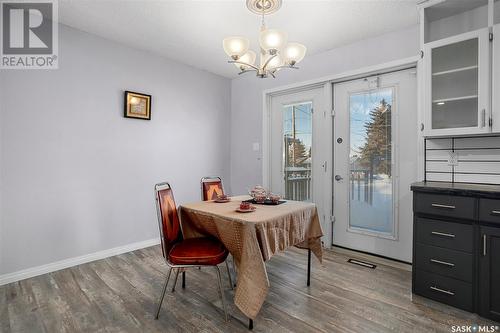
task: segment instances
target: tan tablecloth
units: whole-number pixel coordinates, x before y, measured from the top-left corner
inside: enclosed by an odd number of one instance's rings
[[[208,234],[216,237],[222,241],[234,258],[238,273],[238,278],[234,301],[236,305],[247,317],[254,319],[257,315],[266,297],[269,287],[269,282],[264,261],[269,260],[277,251],[284,251],[287,247],[294,246],[311,249],[318,259],[322,261],[322,248],[320,238],[323,234],[318,218],[316,206],[310,203],[291,201],[275,206],[256,205],[257,211],[250,213],[240,213],[235,211],[241,201],[251,197],[246,196],[232,197],[232,202],[224,203],[217,203],[210,201],[180,205],[181,222],[185,238],[197,237]]]

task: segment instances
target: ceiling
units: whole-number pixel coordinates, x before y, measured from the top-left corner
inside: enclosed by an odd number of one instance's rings
[[[247,10],[244,0],[211,1],[207,0],[165,0],[161,1],[143,0],[59,0],[59,19],[61,23],[136,48],[145,50],[230,78],[237,77],[237,68],[233,65],[227,64],[227,57],[222,48],[222,38],[233,35],[242,35],[250,38],[252,50],[256,51],[261,18]],[[282,8],[278,12],[267,17],[267,27],[287,31],[289,41],[297,41],[307,45],[308,51],[306,56],[326,51],[333,48],[414,25],[417,21],[417,0],[301,0],[284,0]]]

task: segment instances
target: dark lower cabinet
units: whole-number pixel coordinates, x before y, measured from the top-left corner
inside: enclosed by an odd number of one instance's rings
[[[483,316],[490,318],[497,321],[500,321],[500,228],[480,226],[480,231],[481,243],[480,241],[479,276],[479,313]]]
[[[419,183],[412,185],[414,217],[413,250],[413,293],[469,311],[478,313],[484,317],[500,322],[500,186],[492,187],[477,185],[467,185],[435,183]]]

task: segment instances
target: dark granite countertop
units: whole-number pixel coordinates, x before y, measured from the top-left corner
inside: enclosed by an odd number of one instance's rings
[[[429,181],[425,182],[418,182],[411,184],[411,191],[433,193],[450,194],[464,196],[471,196],[492,198],[496,198],[500,199],[500,185],[491,185],[475,184],[461,183],[439,182],[434,182]]]

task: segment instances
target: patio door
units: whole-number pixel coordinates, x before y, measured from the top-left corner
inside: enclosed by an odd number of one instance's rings
[[[334,127],[334,209],[333,244],[384,256],[404,261],[411,262],[412,237],[412,206],[410,184],[417,179],[418,136],[417,119],[417,90],[416,69],[411,69],[392,73],[338,84],[334,84],[334,106],[335,110]]]
[[[325,203],[331,203],[324,194],[327,189],[329,190],[327,174],[330,170],[327,161],[328,151],[331,147],[325,134],[331,121],[331,115],[325,113],[325,88],[322,86],[317,88],[276,96],[272,96],[270,102],[268,143],[269,155],[269,172],[268,181],[270,190],[280,194],[287,200],[314,202],[317,206],[322,225],[326,222]]]

